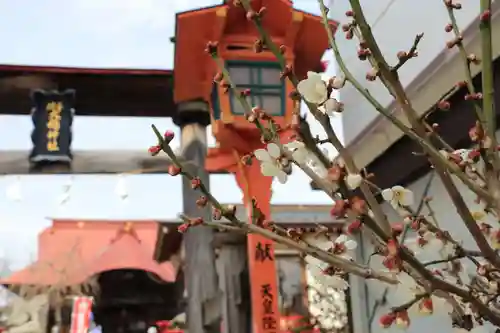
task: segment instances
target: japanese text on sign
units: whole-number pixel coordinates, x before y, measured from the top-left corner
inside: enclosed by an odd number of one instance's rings
[[[47,135],[47,150],[50,152],[55,152],[59,151],[59,147],[58,140],[60,134],[61,122],[61,115],[63,106],[61,102],[49,102],[46,107],[46,110],[48,114],[47,127],[48,130]]]
[[[263,329],[267,332],[276,332],[277,328],[277,317],[273,310],[274,304],[274,296],[273,291],[270,284],[263,284],[261,287],[261,294],[263,309],[262,321],[262,325]]]
[[[272,248],[270,243],[266,243],[264,245],[262,242],[258,242],[256,246],[255,253],[255,260],[259,262],[263,262],[267,260],[273,261],[274,259],[272,256],[271,252]]]

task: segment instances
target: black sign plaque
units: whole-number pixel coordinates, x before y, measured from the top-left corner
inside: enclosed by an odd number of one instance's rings
[[[32,119],[34,127],[31,137],[33,144],[33,148],[30,157],[30,161],[33,167],[55,163],[70,164],[72,159],[71,149],[72,133],[72,125],[74,114],[75,94],[75,90],[66,90],[62,92],[56,91],[49,91],[37,90],[32,93],[33,110],[32,108]]]

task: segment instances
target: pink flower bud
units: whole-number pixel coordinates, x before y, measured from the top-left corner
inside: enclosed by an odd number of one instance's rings
[[[449,110],[451,105],[450,104],[448,101],[439,101],[437,105],[437,107],[441,110]]]
[[[361,229],[362,225],[361,221],[359,220],[355,220],[347,226],[347,233],[352,234],[353,234],[357,232]]]
[[[175,176],[179,174],[181,172],[181,168],[178,167],[172,164],[173,165],[169,165],[168,170],[168,174],[172,175],[170,176]]]
[[[366,202],[362,199],[356,196],[350,200],[350,205],[353,211],[357,213],[358,214],[363,214],[366,212],[367,208]]]
[[[428,297],[427,297],[423,299],[422,299],[418,305],[419,306],[419,310],[421,314],[432,314],[433,312],[433,305],[432,298]]]
[[[486,10],[480,14],[480,21],[482,22],[486,22],[490,20],[491,16],[491,12],[490,10]]]
[[[164,138],[167,144],[170,143],[173,139],[175,135],[176,134],[172,131],[168,130],[164,133]]]
[[[388,314],[382,315],[379,320],[381,327],[385,328],[389,328],[394,322],[396,318],[396,316],[394,313],[390,313]]]
[[[257,14],[254,10],[249,10],[246,15],[247,19],[247,20],[251,20],[255,19],[258,15]]]
[[[187,232],[188,228],[189,230],[190,224],[188,223],[184,223],[180,225],[177,230],[179,231],[177,232],[183,233]]]
[[[340,217],[344,217],[347,208],[347,204],[345,200],[335,200],[334,206],[331,210],[330,212],[331,216],[336,218]]]
[[[208,198],[206,196],[202,196],[196,200],[196,202],[197,206],[201,207],[205,207],[206,206],[208,202]]]
[[[195,217],[197,218],[193,218],[190,222],[191,225],[194,226],[200,225],[203,224],[204,221],[203,218],[199,217]]]
[[[222,217],[222,212],[218,209],[214,208],[212,214],[212,218],[215,220],[220,220]]]
[[[337,77],[333,77],[330,81],[330,84],[332,88],[337,90],[342,88],[344,87],[346,82],[346,78],[345,77],[341,77],[335,76]]]
[[[161,147],[158,145],[154,146],[152,146],[148,149],[148,153],[149,152],[151,156],[155,156],[161,151]]]
[[[390,256],[394,256],[398,255],[399,251],[399,245],[396,239],[390,239],[387,243],[387,247],[388,253]]]
[[[191,188],[194,189],[198,189],[200,187],[201,183],[201,182],[200,178],[196,177],[191,180]]]

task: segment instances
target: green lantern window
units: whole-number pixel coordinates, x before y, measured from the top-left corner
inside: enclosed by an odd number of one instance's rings
[[[220,112],[220,102],[218,94],[218,84],[214,82],[212,86],[211,98],[213,114],[213,118],[216,120],[219,120],[220,118],[221,113]]]
[[[250,89],[251,93],[249,97],[249,101],[252,106],[258,106],[262,108],[271,115],[276,116],[284,116],[286,95],[285,88],[285,84],[280,78],[280,65],[274,62],[257,62],[235,61],[228,61],[227,65],[230,76],[234,84],[241,90]],[[241,104],[231,91],[230,96],[231,112],[236,115],[244,115],[244,110]]]

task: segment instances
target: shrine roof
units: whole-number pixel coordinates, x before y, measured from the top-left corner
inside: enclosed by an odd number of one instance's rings
[[[156,274],[162,280],[168,282],[175,282],[177,265],[171,262],[157,263],[153,258],[157,235],[158,225],[155,221],[127,222],[64,220],[56,220],[51,227],[44,230],[39,236],[39,253],[37,261],[23,270],[16,272],[1,282],[5,284],[30,284],[41,285],[64,284],[70,285],[84,282],[88,278],[107,271],[123,269],[136,269]]]

